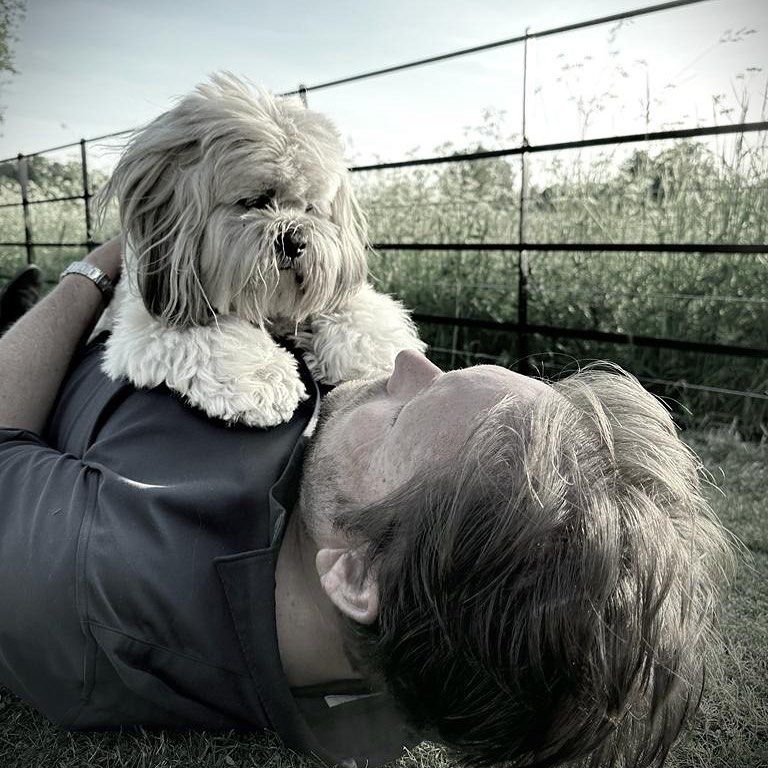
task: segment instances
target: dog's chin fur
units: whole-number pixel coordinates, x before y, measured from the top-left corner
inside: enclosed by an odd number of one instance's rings
[[[409,317],[400,304],[371,290],[366,281],[366,222],[352,192],[337,130],[325,116],[304,108],[299,100],[276,98],[264,89],[252,90],[230,74],[217,75],[136,134],[126,148],[103,195],[102,205],[113,195],[117,196],[126,244],[123,281],[111,312],[112,334],[107,344],[104,369],[112,378],[127,377],[138,386],[168,385],[211,415],[265,427],[287,420],[304,394],[292,355],[277,346],[269,334],[278,329],[304,328],[295,338],[316,376],[330,383],[389,371],[399,349],[424,348]],[[299,256],[289,248],[283,252],[287,238],[303,248]]]

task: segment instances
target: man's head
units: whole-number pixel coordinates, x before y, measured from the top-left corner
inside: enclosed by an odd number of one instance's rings
[[[650,765],[663,757],[699,698],[721,578],[730,553],[728,540],[699,493],[699,463],[677,436],[666,410],[631,377],[617,369],[587,369],[551,386],[489,365],[444,374],[416,353],[402,353],[389,381],[340,386],[326,401],[317,438],[309,454],[302,489],[302,512],[319,548],[317,563],[322,585],[343,616],[348,653],[363,673],[386,684],[413,727],[483,766],[517,758],[521,765],[549,766],[588,755],[609,766],[626,757],[631,765]]]

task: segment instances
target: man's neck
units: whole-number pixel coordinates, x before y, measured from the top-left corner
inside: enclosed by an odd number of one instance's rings
[[[322,588],[315,566],[316,545],[306,531],[297,507],[290,516],[278,557],[275,594],[278,642],[282,663],[290,686],[297,687],[360,677],[352,668],[344,653],[338,614]]]

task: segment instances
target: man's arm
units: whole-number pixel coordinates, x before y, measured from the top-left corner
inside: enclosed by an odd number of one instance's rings
[[[75,350],[82,336],[91,329],[103,310],[103,294],[90,279],[80,275],[68,275],[50,294],[17,322],[0,341],[0,427],[25,429],[39,434],[42,430]],[[92,251],[84,260],[100,268],[113,280],[119,276],[122,239],[118,237]]]

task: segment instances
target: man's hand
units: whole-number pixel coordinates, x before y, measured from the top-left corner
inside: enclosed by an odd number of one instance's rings
[[[121,272],[122,264],[123,240],[122,235],[119,235],[91,251],[83,260],[88,263],[102,270],[113,282],[117,282]]]

